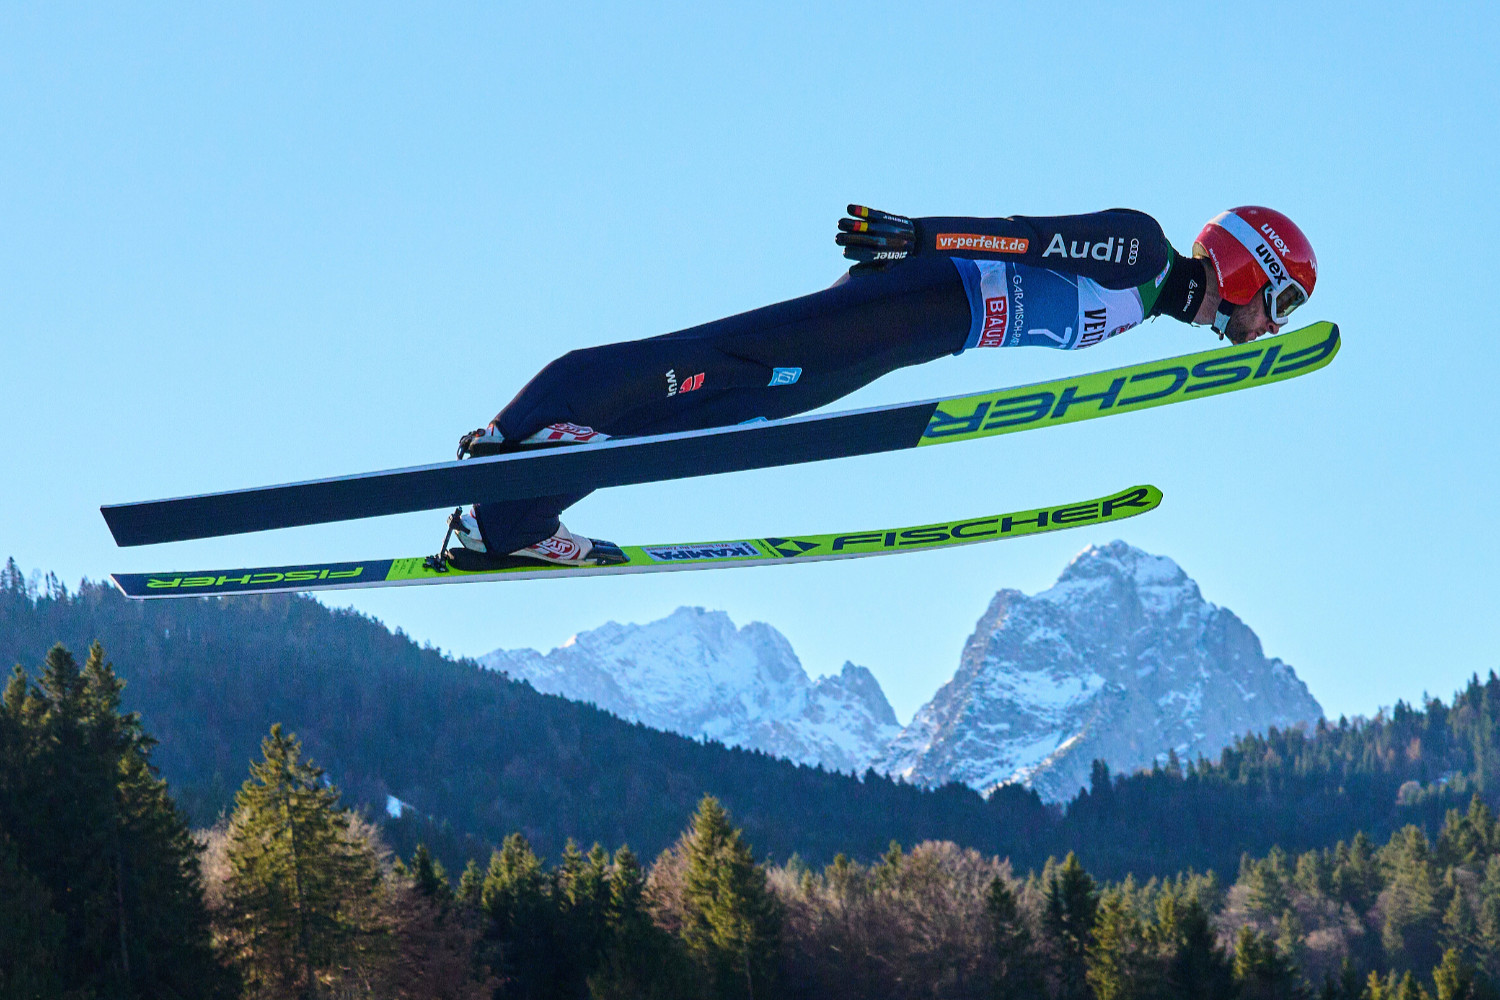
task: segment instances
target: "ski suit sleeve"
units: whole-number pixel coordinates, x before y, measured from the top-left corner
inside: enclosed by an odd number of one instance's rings
[[[937,253],[952,257],[1013,262],[1090,279],[1105,289],[1120,290],[1150,283],[1165,272],[1173,251],[1162,229],[1152,217],[1140,211],[1118,208],[1089,214],[1048,217],[1017,216],[997,218],[950,217],[922,217],[914,219],[918,253]]]

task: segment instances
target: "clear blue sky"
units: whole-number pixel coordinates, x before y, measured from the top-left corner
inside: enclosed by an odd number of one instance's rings
[[[546,361],[572,347],[657,334],[821,288],[842,273],[833,224],[848,200],[909,214],[1067,213],[1123,205],[1152,212],[1183,251],[1207,217],[1237,203],[1268,203],[1292,215],[1313,240],[1323,268],[1315,298],[1297,318],[1339,321],[1345,348],[1330,369],[1299,381],[1177,407],[952,448],[600,492],[567,517],[575,529],[624,542],[695,540],[902,524],[1070,501],[1146,480],[1166,492],[1160,510],[1104,533],[1085,530],[938,553],[795,568],[371,592],[337,599],[457,654],[556,643],[607,620],[645,621],[694,603],[781,628],[815,675],[851,659],[873,669],[904,719],[953,672],[962,643],[996,588],[1043,589],[1080,547],[1115,536],[1175,560],[1295,668],[1333,716],[1454,689],[1471,672],[1500,667],[1492,608],[1500,549],[1493,511],[1497,488],[1496,180],[1500,37],[1494,5],[1253,5],[1222,16],[1217,5],[689,5],[641,10],[582,5],[5,5],[0,8],[0,377],[9,410],[0,437],[0,553],[74,581],[112,572],[422,554],[440,540],[441,512],[133,550],[114,548],[98,505],[442,460]],[[1203,348],[1212,335],[1161,320],[1086,352],[979,351],[886,378],[846,401],[853,406],[978,390]]]

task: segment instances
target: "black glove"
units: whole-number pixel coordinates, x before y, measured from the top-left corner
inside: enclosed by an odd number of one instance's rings
[[[852,270],[857,271],[884,267],[904,259],[918,250],[915,224],[910,219],[851,203],[847,208],[848,214],[854,218],[841,218],[838,223],[837,244],[843,248],[843,256],[857,262]]]

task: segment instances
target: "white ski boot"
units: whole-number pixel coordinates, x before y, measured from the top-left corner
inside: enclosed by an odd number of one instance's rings
[[[595,443],[610,439],[608,435],[586,426],[565,422],[548,425],[519,442],[506,442],[503,435],[494,423],[463,435],[459,441],[458,458],[479,457],[553,445]]]
[[[610,542],[575,534],[560,523],[557,532],[543,540],[508,554],[495,554],[490,552],[481,534],[473,507],[466,510],[456,510],[449,518],[449,532],[459,543],[459,548],[447,549],[445,540],[443,562],[461,569],[477,569],[491,567],[498,563],[525,560],[570,567],[613,565],[625,563],[628,559],[619,547]]]

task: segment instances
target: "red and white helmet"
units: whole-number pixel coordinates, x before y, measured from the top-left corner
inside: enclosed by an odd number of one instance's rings
[[[1221,332],[1233,307],[1248,304],[1259,292],[1266,295],[1268,317],[1278,325],[1285,323],[1291,312],[1308,300],[1317,280],[1317,259],[1305,234],[1286,215],[1262,206],[1242,206],[1221,213],[1205,224],[1194,244],[1208,255],[1217,275],[1222,302],[1215,328]]]

